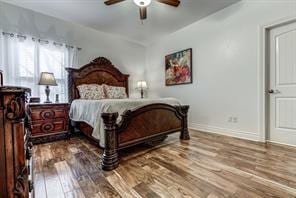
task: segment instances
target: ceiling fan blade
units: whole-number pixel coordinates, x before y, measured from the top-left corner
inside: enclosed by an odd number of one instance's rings
[[[180,3],[180,1],[178,0],[157,0],[158,2],[166,4],[171,6],[178,7]]]
[[[147,7],[141,7],[139,8],[140,14],[140,18],[141,20],[145,20],[147,17]]]
[[[106,5],[111,5],[122,2],[122,1],[126,1],[124,0],[108,0],[104,2]]]

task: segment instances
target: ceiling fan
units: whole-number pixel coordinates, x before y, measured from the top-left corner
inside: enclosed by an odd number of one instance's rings
[[[150,4],[152,0],[133,0],[136,5],[139,6],[140,19],[143,20],[145,20],[147,17],[147,8]],[[178,7],[180,3],[180,0],[155,0],[161,3],[176,7]],[[111,5],[125,1],[127,0],[106,0],[104,3],[109,6],[110,5]]]

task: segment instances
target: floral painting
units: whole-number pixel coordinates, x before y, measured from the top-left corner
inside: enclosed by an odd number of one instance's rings
[[[166,84],[167,86],[184,84],[192,83],[192,49],[188,49],[168,55],[165,58],[165,66],[166,72],[165,76],[166,80]]]

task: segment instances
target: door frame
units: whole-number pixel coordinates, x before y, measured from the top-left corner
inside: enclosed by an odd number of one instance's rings
[[[259,43],[259,54],[258,81],[259,83],[258,87],[259,95],[258,93],[259,98],[258,102],[259,112],[259,122],[258,130],[260,135],[259,137],[261,142],[266,142],[268,141],[269,119],[269,103],[267,90],[269,86],[269,52],[268,54],[269,46],[269,33],[271,29],[282,26],[288,24],[296,22],[296,16],[293,17],[285,18],[284,18],[272,23],[267,24],[262,26],[260,26]]]

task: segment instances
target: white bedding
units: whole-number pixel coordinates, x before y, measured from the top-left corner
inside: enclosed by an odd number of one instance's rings
[[[121,119],[121,114],[126,110],[132,110],[149,104],[158,103],[163,103],[175,106],[176,105],[182,105],[177,99],[171,98],[160,98],[158,99],[111,99],[93,100],[89,100],[77,99],[72,102],[69,115],[71,120],[77,121],[81,121],[85,122],[90,125],[94,129],[92,135],[95,138],[100,140],[100,146],[104,148],[104,127],[103,122],[101,117],[101,113],[105,112],[106,113],[118,112],[119,114],[117,121],[118,123]]]

